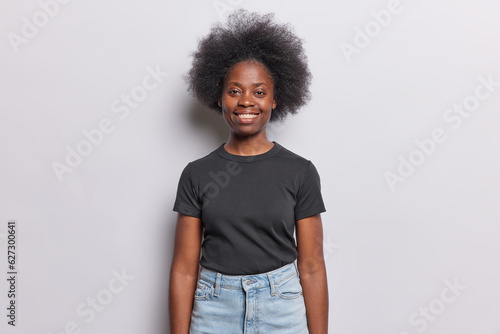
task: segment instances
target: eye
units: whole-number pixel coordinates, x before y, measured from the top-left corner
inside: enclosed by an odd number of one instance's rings
[[[233,95],[235,95],[239,93],[240,92],[236,89],[229,89],[228,92],[228,94]]]
[[[259,96],[264,96],[266,93],[263,91],[256,91],[255,94]]]

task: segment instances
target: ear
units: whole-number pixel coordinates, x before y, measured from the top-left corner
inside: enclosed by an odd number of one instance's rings
[[[276,99],[273,99],[272,109],[274,110],[276,108],[277,104]]]
[[[219,97],[218,100],[218,106],[221,107],[221,97]]]

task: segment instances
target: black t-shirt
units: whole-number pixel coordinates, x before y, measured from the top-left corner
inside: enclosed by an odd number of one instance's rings
[[[326,211],[320,189],[320,177],[312,162],[290,151],[273,141],[274,145],[270,150],[262,154],[250,156],[235,155],[226,151],[223,144],[206,156],[191,162],[184,169],[179,180],[176,198],[173,210],[191,216],[201,218],[204,228],[204,239],[202,245],[202,257],[199,263],[204,267],[228,275],[239,275],[256,274],[271,271],[294,261],[298,255],[294,235],[295,221]]]

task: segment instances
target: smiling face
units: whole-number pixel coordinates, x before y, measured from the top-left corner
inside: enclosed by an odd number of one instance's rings
[[[264,65],[258,62],[251,60],[247,60],[238,63],[231,68],[226,77],[224,82],[221,96],[218,102],[222,109],[222,113],[225,121],[235,135],[246,136],[256,135],[261,133],[265,136],[265,128],[270,118],[272,110],[276,107],[276,102],[274,98],[274,85],[270,73]]]

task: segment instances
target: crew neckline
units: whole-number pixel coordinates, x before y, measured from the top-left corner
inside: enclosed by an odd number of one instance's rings
[[[218,147],[217,151],[223,158],[234,161],[241,162],[252,162],[259,161],[270,158],[275,155],[280,151],[281,147],[282,146],[275,141],[272,141],[274,144],[272,148],[266,152],[256,155],[245,156],[241,155],[237,155],[227,152],[224,147],[225,142]]]

